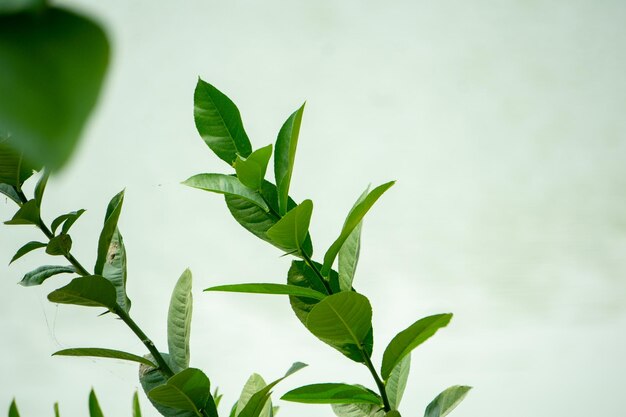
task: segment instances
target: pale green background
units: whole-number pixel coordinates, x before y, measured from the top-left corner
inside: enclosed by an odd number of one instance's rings
[[[456,315],[450,326],[417,350],[402,410],[405,417],[422,415],[427,402],[449,384],[468,384],[476,387],[453,415],[459,417],[622,416],[626,341],[626,3],[619,1],[237,1],[58,1],[92,13],[108,27],[115,51],[104,95],[72,163],[50,183],[43,215],[49,220],[64,211],[88,208],[74,231],[77,258],[91,266],[106,202],[124,186],[128,193],[121,224],[130,256],[128,289],[136,319],[164,350],[168,293],[185,266],[193,269],[196,289],[192,342],[192,365],[204,369],[225,394],[224,415],[251,371],[277,378],[296,359],[311,365],[279,387],[276,393],[311,382],[340,381],[372,385],[367,371],[316,340],[295,320],[285,298],[204,293],[199,290],[214,284],[253,281],[283,282],[289,259],[237,226],[219,196],[181,187],[178,182],[197,172],[229,172],[196,135],[192,117],[192,93],[198,74],[224,91],[239,105],[255,148],[271,143],[284,119],[306,99],[307,105],[291,194],[297,199],[312,198],[315,203],[312,231],[318,259],[334,239],[352,202],[369,183],[399,180],[367,218],[357,288],[373,301],[377,364],[390,337],[417,318],[430,313],[452,311]],[[25,272],[51,260],[39,254],[2,269],[0,284],[0,414],[16,394],[24,416],[47,417],[57,399],[65,416],[86,416],[88,388],[96,388],[107,417],[130,416],[130,400],[137,383],[134,365],[98,360],[48,357],[55,350],[67,347],[100,346],[144,352],[124,325],[110,317],[97,317],[98,310],[50,305],[44,296],[68,278],[55,279],[42,287],[25,289],[15,284]],[[5,265],[21,243],[40,237],[34,229],[0,227],[0,261]],[[282,417],[331,417],[329,407],[280,403]],[[9,219],[15,208],[2,200],[0,214]],[[145,416],[157,416],[141,395]]]

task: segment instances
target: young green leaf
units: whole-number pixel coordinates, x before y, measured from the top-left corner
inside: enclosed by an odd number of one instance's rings
[[[52,354],[52,356],[63,356],[86,357],[95,357],[116,359],[135,362],[147,365],[153,367],[158,367],[153,362],[143,357],[122,351],[102,348],[71,348],[58,351]]]
[[[256,205],[266,212],[270,209],[259,193],[245,186],[237,177],[221,174],[197,174],[184,181],[183,184],[191,187],[222,194],[229,196],[235,196],[246,200]]]
[[[341,292],[329,296],[315,305],[308,315],[306,325],[310,332],[324,342],[338,350],[349,358],[357,362],[365,362],[365,355],[371,357],[371,345],[369,346],[368,336],[372,333],[372,309],[368,299],[364,296],[355,292]]]
[[[117,302],[124,311],[128,312],[131,306],[131,302],[126,292],[127,274],[127,261],[126,252],[122,236],[117,227],[110,241],[109,248],[106,259],[102,269],[102,276],[111,282],[114,286],[116,290]]]
[[[31,241],[22,246],[16,253],[11,260],[9,264],[10,264],[27,254],[34,250],[47,246],[47,244],[45,243],[35,241]]]
[[[55,416],[56,417],[60,417],[59,406],[59,404],[58,403],[54,403],[54,407],[53,408]]]
[[[89,409],[90,417],[104,417],[94,390],[93,389],[90,391],[89,400]]]
[[[288,118],[281,128],[278,135],[275,148],[274,169],[278,194],[278,203],[279,213],[282,217],[287,211],[288,194],[292,175],[298,141],[301,122],[305,104],[304,104]]]
[[[9,225],[38,225],[40,222],[40,211],[36,201],[34,200],[30,200],[22,205],[16,213],[11,220],[4,222],[4,224]]]
[[[300,387],[290,391],[281,397],[282,400],[294,402],[313,404],[340,404],[369,403],[382,406],[382,399],[376,394],[369,390],[356,385],[340,383],[324,383],[320,384],[314,384]]]
[[[381,375],[384,380],[388,379],[391,372],[398,363],[414,349],[432,336],[441,328],[446,327],[453,315],[449,313],[447,314],[440,314],[426,317],[419,320],[414,323],[406,329],[397,334],[391,341],[384,352],[381,368]]]
[[[40,207],[43,200],[43,197],[48,180],[50,175],[48,170],[44,169],[43,170],[42,174],[36,185],[34,192],[34,199]]]
[[[377,405],[366,403],[359,403],[355,404],[331,404],[333,411],[337,417],[386,417],[383,407]]]
[[[411,354],[407,354],[394,368],[389,377],[385,382],[385,390],[387,394],[390,405],[392,409],[398,409],[406,386],[410,369]]]
[[[453,386],[448,388],[438,395],[427,407],[425,413],[425,417],[444,417],[450,413],[464,398],[472,387],[467,386]]]
[[[138,395],[137,391],[134,392],[132,403],[132,408],[133,412],[132,413],[132,417],[142,417]]]
[[[75,278],[67,285],[54,291],[48,295],[48,300],[54,303],[78,305],[92,307],[104,307],[112,311],[116,311],[119,307],[116,301],[116,293],[113,284],[105,278],[97,275]]]
[[[118,221],[120,216],[124,198],[124,190],[123,190],[113,197],[109,203],[106,211],[104,224],[98,241],[97,258],[94,270],[95,275],[101,275],[107,259],[113,237],[116,232]]]
[[[277,246],[281,248],[286,252],[296,252],[300,255],[304,250],[303,245],[307,236],[313,208],[313,204],[311,200],[305,200],[300,204],[292,209],[281,219],[267,231],[267,235],[273,242]]]
[[[319,279],[314,271],[303,261],[293,261],[288,272],[287,281],[288,285],[312,290],[327,295],[328,291]],[[289,298],[292,309],[300,321],[306,326],[306,321],[309,313],[315,305],[320,301],[316,298],[291,295]],[[314,265],[319,268],[321,265],[314,262]]]
[[[59,256],[63,255],[65,256],[69,255],[72,245],[72,240],[70,236],[66,234],[62,234],[52,238],[48,244],[47,243],[46,252],[47,254],[55,256]]]
[[[252,395],[241,412],[239,412],[238,417],[259,417],[263,411],[270,397],[272,388],[284,379],[294,373],[308,365],[296,361],[290,368],[283,377],[278,379],[267,385]]]
[[[398,410],[392,410],[385,414],[385,417],[401,417],[401,415]]]
[[[15,399],[13,399],[9,409],[8,417],[20,417],[20,416]]]
[[[44,281],[52,276],[63,273],[75,273],[76,269],[71,265],[66,266],[50,265],[44,265],[26,274],[22,279],[19,284],[26,287],[30,286],[41,285]]]
[[[252,151],[250,142],[244,128],[239,110],[229,98],[212,85],[198,78],[194,94],[194,116],[196,128],[204,141],[215,154],[230,165],[234,163],[238,154],[244,157],[248,157]]]
[[[3,194],[19,205],[23,204],[18,193],[14,186],[8,184],[0,183],[0,193]]]
[[[267,384],[261,375],[254,373],[249,378],[245,384],[238,400],[235,406],[234,415],[237,416],[243,410],[254,394],[266,387]],[[258,417],[271,417],[271,400],[268,399]]]
[[[169,353],[175,372],[188,368],[190,357],[189,343],[193,301],[192,296],[192,275],[190,270],[186,269],[180,277],[177,282],[172,293],[168,313],[168,317],[167,328]]]
[[[143,390],[147,394],[153,389],[159,386],[166,384],[168,379],[160,369],[142,364],[139,368],[139,380]],[[158,410],[160,414],[166,417],[198,417],[195,413],[191,411],[178,410],[173,408],[166,407],[154,401],[148,397],[152,405]],[[169,354],[161,352],[161,354],[168,366],[173,367],[170,359]],[[153,362],[155,361],[151,354],[144,357]]]
[[[224,285],[207,288],[203,291],[215,291],[230,292],[249,293],[264,294],[287,295],[310,298],[321,300],[327,296],[325,294],[309,288],[292,285],[265,283],[247,283],[245,284],[238,284]]]
[[[391,181],[375,188],[359,203],[354,206],[350,211],[345,221],[341,232],[339,236],[326,252],[322,269],[322,274],[326,275],[330,270],[335,259],[339,251],[344,243],[348,238],[356,227],[361,223],[362,219],[384,192],[390,188],[396,181]]]
[[[67,234],[72,226],[75,222],[85,211],[84,209],[79,209],[81,210],[74,211],[60,216],[53,220],[51,227],[52,233],[56,233],[57,228],[63,224],[62,230],[61,234]]]
[[[338,262],[339,284],[341,291],[351,291],[355,273],[359,258],[362,223],[362,220],[348,236],[338,252]],[[369,191],[369,186],[357,200],[352,209],[364,201]]]
[[[235,164],[235,168],[238,179],[246,186],[254,190],[258,190],[261,188],[266,172],[268,164],[272,154],[272,145],[270,145],[260,148],[253,152],[246,158],[238,155]]]
[[[5,184],[12,187],[15,191],[16,195],[21,186],[33,173],[33,166],[23,159],[22,152],[16,150],[21,147],[21,143],[13,138],[9,138],[0,133],[0,184]],[[21,202],[18,195],[16,203],[21,204]]]
[[[205,408],[210,396],[210,382],[207,376],[201,370],[194,368],[187,368],[168,379],[167,383],[151,390],[148,395],[152,400],[164,406],[180,410],[191,411],[201,417],[202,415],[200,411]]]

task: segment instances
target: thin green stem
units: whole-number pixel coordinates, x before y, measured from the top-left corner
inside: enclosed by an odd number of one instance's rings
[[[391,408],[386,391],[385,386],[383,382],[379,376],[371,360],[367,354],[362,350],[362,355],[365,361],[365,366],[369,369],[372,376],[375,381],[381,395],[383,402],[385,412],[391,411]]]
[[[121,308],[119,308],[112,312],[119,316],[122,321],[126,324],[148,349],[159,366],[159,368],[166,377],[169,378],[175,374],[173,372],[152,341],[132,319],[126,311]]]

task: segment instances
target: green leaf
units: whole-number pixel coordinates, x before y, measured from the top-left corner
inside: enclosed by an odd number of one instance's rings
[[[175,372],[188,368],[189,364],[190,356],[189,344],[193,302],[192,295],[192,275],[190,270],[186,269],[178,280],[173,290],[169,306],[167,328],[169,353]]]
[[[331,406],[336,416],[341,417],[385,417],[384,409],[380,406],[372,404],[366,403],[360,403],[356,404],[332,404]]]
[[[385,417],[401,417],[401,415],[398,410],[392,410],[385,414]]]
[[[287,279],[288,285],[312,290],[325,295],[328,294],[326,287],[320,281],[313,270],[303,261],[293,261],[289,270]],[[316,298],[291,295],[290,300],[291,307],[298,318],[305,326],[308,315],[311,310],[320,300]],[[319,267],[320,265],[314,262],[315,265]]]
[[[20,417],[20,416],[15,399],[14,398],[9,408],[9,412],[8,416],[11,417]]]
[[[384,380],[387,380],[391,372],[396,365],[415,348],[427,340],[437,332],[441,328],[445,327],[451,321],[452,315],[451,313],[430,316],[420,319],[407,328],[396,335],[391,341],[384,352],[381,368],[381,375]]]
[[[72,240],[70,235],[64,234],[60,235],[52,238],[48,244],[47,243],[46,253],[50,255],[57,256],[62,255],[66,256],[69,255],[72,245]]]
[[[238,415],[238,417],[259,417],[263,411],[270,397],[272,389],[281,381],[292,374],[308,365],[296,361],[290,368],[283,377],[278,379],[267,385],[252,395],[241,412]]]
[[[249,378],[245,384],[238,400],[235,406],[235,416],[237,416],[245,407],[255,393],[266,387],[266,383],[261,375],[254,373]],[[262,411],[260,412],[259,417],[270,417],[272,405],[271,404],[271,400],[268,400],[263,407]]]
[[[19,284],[26,287],[31,286],[40,285],[47,279],[55,275],[63,273],[75,273],[76,269],[70,265],[66,266],[50,265],[44,265],[26,274],[22,279]]]
[[[168,379],[167,383],[151,390],[148,395],[152,400],[167,407],[194,412],[196,415],[201,416],[200,410],[204,409],[210,397],[210,382],[207,376],[201,370],[194,368],[187,368]]]
[[[92,389],[89,396],[89,409],[90,417],[104,417],[98,402],[98,400],[95,393],[93,389]]]
[[[6,137],[0,130],[0,184],[4,184],[10,186],[15,190],[19,190],[21,186],[33,173],[33,166],[23,159],[22,152],[17,150],[19,148],[20,142],[12,138]],[[0,51],[2,50],[1,39],[2,28],[0,28]],[[17,197],[16,203],[21,204],[19,197]],[[2,63],[0,63],[0,75],[2,72]],[[5,81],[0,80],[0,86]],[[0,23],[3,19],[0,16]],[[5,127],[1,122],[0,126]],[[0,109],[3,104],[0,104]]]
[[[246,159],[238,155],[235,164],[235,168],[238,179],[246,186],[254,190],[258,190],[261,188],[266,172],[268,164],[272,154],[272,144],[253,151]]]
[[[310,332],[324,342],[338,350],[349,358],[357,362],[365,362],[364,355],[371,356],[371,345],[369,346],[368,336],[372,333],[372,311],[370,303],[366,297],[355,292],[341,292],[329,296],[315,305],[308,315],[306,325]]]
[[[94,273],[98,275],[102,274],[105,264],[107,260],[112,240],[117,228],[118,221],[120,216],[124,198],[124,189],[112,198],[108,205],[105,216],[104,224],[99,238],[96,263],[94,269]]]
[[[3,58],[0,62],[0,89],[2,96],[0,103],[0,125],[14,137],[26,159],[39,166],[45,165],[54,170],[67,161],[97,100],[108,62],[109,48],[107,38],[101,27],[89,19],[61,8],[49,7],[39,13],[26,13],[4,16],[0,16],[0,54]]]
[[[54,410],[55,417],[60,417],[59,407],[58,403],[55,403],[53,408]]]
[[[71,348],[58,351],[52,354],[52,356],[64,356],[87,357],[95,357],[117,359],[145,364],[154,367],[158,366],[151,361],[143,357],[126,352],[116,350],[101,348]]]
[[[335,259],[344,243],[355,229],[361,222],[363,218],[366,214],[387,189],[389,189],[396,181],[391,181],[374,188],[361,202],[356,204],[350,211],[345,221],[341,232],[339,236],[327,251],[324,257],[324,261],[322,270],[322,274],[326,275],[330,270]]]
[[[266,212],[269,211],[269,208],[259,193],[247,187],[238,180],[237,177],[221,174],[197,174],[184,181],[182,184],[195,188],[211,192],[238,197],[246,200],[256,205]]]
[[[54,291],[48,295],[48,300],[54,303],[78,305],[90,307],[104,307],[113,312],[120,308],[116,302],[116,293],[113,284],[105,278],[97,275],[75,278],[67,285]]]
[[[265,294],[288,295],[311,298],[318,300],[321,300],[327,296],[320,292],[308,288],[291,285],[267,283],[248,283],[244,284],[236,284],[216,286],[205,289],[204,291],[214,291],[231,292],[248,293]]]
[[[305,104],[304,104],[288,118],[281,128],[278,135],[275,148],[274,169],[278,194],[278,199],[279,215],[284,215],[287,211],[288,194],[292,175],[298,141],[301,122]]]
[[[324,383],[320,384],[314,384],[300,387],[290,391],[281,397],[282,400],[294,402],[313,404],[339,404],[368,403],[382,405],[382,401],[380,397],[372,392],[359,386],[341,383]]]
[[[360,250],[361,231],[363,222],[361,221],[348,236],[338,252],[338,262],[339,284],[341,291],[349,291],[352,289],[352,285],[359,258]],[[369,191],[369,186],[357,200],[353,208],[364,201]]]
[[[225,95],[213,86],[199,78],[194,93],[194,116],[196,128],[204,141],[215,154],[230,165],[234,163],[238,154],[244,157],[248,157],[252,151],[250,142],[243,126],[240,113],[235,104]]]
[[[116,228],[109,245],[109,248],[102,272],[102,276],[111,282],[114,286],[116,290],[117,302],[127,313],[130,310],[131,302],[126,293],[127,271],[127,261],[126,252],[122,236],[118,229]]]
[[[22,246],[16,253],[11,260],[9,264],[10,264],[20,258],[34,250],[47,246],[47,244],[45,243],[35,241],[31,241]]]
[[[23,204],[11,220],[4,222],[4,224],[9,225],[38,225],[40,222],[40,211],[36,201],[35,200],[31,200]]]
[[[133,396],[132,406],[133,412],[132,417],[142,417],[138,395],[139,394],[136,390]]]
[[[40,207],[43,200],[43,197],[48,180],[50,175],[48,170],[43,169],[42,175],[36,185],[34,192],[34,199]]]
[[[385,382],[385,389],[392,409],[398,409],[406,386],[410,370],[410,363],[411,355],[408,354],[394,367],[389,377]]]
[[[16,188],[8,184],[0,183],[0,193],[4,194],[7,197],[19,205],[23,204],[22,203]]]
[[[41,10],[45,5],[44,0],[4,0],[0,5],[0,14],[11,14],[21,12],[36,12]]]
[[[79,209],[81,210],[71,212],[60,216],[53,220],[51,227],[52,233],[56,233],[57,228],[63,223],[62,234],[67,234],[72,226],[75,222],[85,211],[84,209]]]
[[[164,376],[161,370],[153,367],[142,364],[139,369],[139,379],[146,396],[153,389],[167,383],[168,378]],[[161,415],[168,417],[196,417],[197,415],[193,412],[175,409],[163,406],[148,397],[153,406],[158,410]],[[166,353],[161,353],[161,355],[171,368],[172,364],[169,355]],[[146,355],[147,360],[154,362],[152,355]]]
[[[267,236],[267,232],[280,218],[277,213],[278,211],[278,204],[276,187],[268,181],[264,181],[260,192],[264,200],[270,208],[269,212],[265,211],[257,205],[245,199],[231,195],[225,195],[225,200],[232,215],[239,224],[259,238],[276,246],[274,242]],[[310,235],[304,241],[303,247],[308,254],[312,255],[313,251]],[[296,203],[290,198],[288,202],[288,211],[296,207]]]
[[[308,230],[311,218],[313,207],[312,201],[307,199],[291,210],[273,226],[267,231],[267,235],[273,242],[277,246],[281,248],[288,253],[296,251],[300,254],[304,251],[303,245],[308,234]]]
[[[450,413],[464,398],[472,387],[467,386],[453,386],[448,388],[438,395],[427,407],[425,413],[425,417],[444,417]]]

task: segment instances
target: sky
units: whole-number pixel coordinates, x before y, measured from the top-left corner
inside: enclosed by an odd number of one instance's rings
[[[192,366],[203,369],[224,395],[221,413],[226,414],[250,374],[257,371],[269,380],[279,377],[296,360],[310,365],[275,388],[275,402],[282,416],[315,417],[333,416],[329,406],[290,404],[276,399],[292,387],[319,382],[359,383],[375,389],[367,370],[314,338],[293,315],[285,298],[201,292],[211,285],[244,282],[284,282],[290,259],[241,228],[230,216],[221,196],[183,187],[180,182],[200,172],[230,173],[229,167],[212,154],[194,129],[192,93],[198,76],[216,86],[238,105],[254,149],[273,143],[283,121],[306,100],[306,105],[290,194],[297,200],[314,200],[311,232],[318,261],[337,235],[353,202],[368,185],[398,180],[364,220],[361,257],[354,286],[371,300],[374,312],[374,362],[379,364],[387,341],[418,318],[434,313],[453,312],[453,322],[412,354],[412,371],[400,410],[404,416],[420,415],[433,397],[448,386],[460,384],[475,387],[452,415],[462,417],[550,415],[619,415],[626,370],[626,193],[626,78],[626,6],[620,1],[393,1],[227,1],[147,2],[66,0],[53,3],[89,13],[104,25],[112,42],[113,57],[100,102],[70,163],[50,181],[42,210],[47,221],[70,210],[88,209],[73,229],[75,255],[83,264],[92,265],[107,202],[124,187],[127,193],[120,223],[129,257],[128,293],[133,302],[132,314],[158,346],[166,347],[166,319],[170,291],[187,266],[194,274],[194,314],[191,347]],[[39,253],[2,269],[0,284],[0,410],[17,397],[23,417],[52,415],[52,404],[59,400],[62,415],[86,416],[88,390],[95,388],[106,416],[131,416],[131,396],[138,386],[136,366],[118,361],[49,357],[56,349],[95,346],[144,353],[143,347],[119,321],[91,309],[49,304],[45,295],[70,279],[58,276],[40,287],[25,288],[15,285],[27,271],[56,260]],[[35,229],[4,226],[0,228],[0,262],[6,265],[22,243],[41,238]],[[10,201],[1,200],[0,215],[9,220],[15,210]],[[158,416],[140,392],[145,417]]]

